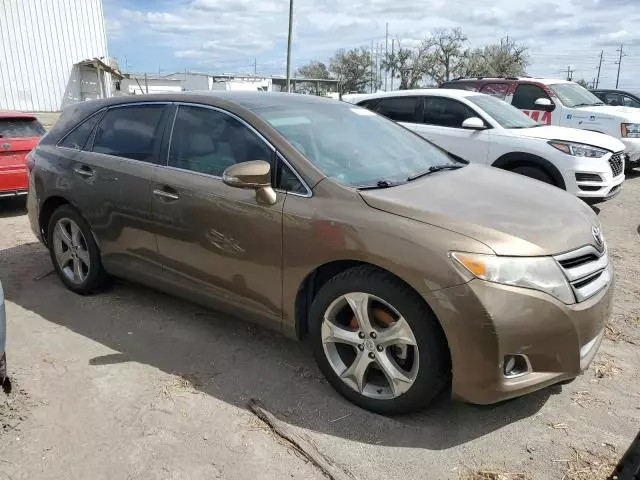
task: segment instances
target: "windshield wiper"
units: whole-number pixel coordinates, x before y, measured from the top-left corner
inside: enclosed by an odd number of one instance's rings
[[[427,175],[441,171],[446,170],[456,170],[464,167],[466,165],[457,165],[446,164],[442,165],[435,165],[430,167],[426,170],[415,174],[407,178],[408,181],[412,181]]]
[[[355,187],[359,190],[380,189],[383,188],[389,188],[398,185],[398,183],[394,183],[387,180],[378,180],[375,184],[361,186]]]

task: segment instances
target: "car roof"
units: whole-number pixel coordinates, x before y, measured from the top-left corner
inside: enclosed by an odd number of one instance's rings
[[[449,82],[444,82],[445,86],[447,83],[466,82],[503,82],[507,83],[516,82],[525,82],[538,83],[546,85],[564,83],[574,83],[574,82],[561,79],[534,77],[483,77],[481,78],[471,77],[469,78],[460,78],[452,80]]]
[[[472,96],[483,95],[475,91],[455,89],[437,88],[427,88],[425,89],[420,89],[398,90],[368,94],[356,94],[351,96],[352,100],[359,102],[365,100],[393,97],[412,96],[437,96],[455,98],[463,98]]]
[[[34,119],[37,117],[33,114],[15,111],[6,111],[0,110],[0,119],[15,118],[21,118]]]

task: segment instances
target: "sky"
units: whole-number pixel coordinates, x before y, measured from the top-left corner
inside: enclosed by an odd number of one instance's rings
[[[574,80],[585,79],[590,82],[596,77],[600,54],[604,50],[600,81],[601,88],[615,88],[620,44],[624,45],[619,88],[640,90],[640,9],[637,0],[378,0],[294,0],[294,18],[292,60],[293,69],[314,60],[328,62],[337,49],[380,45],[381,52],[385,47],[385,26],[389,24],[389,49],[392,38],[398,39],[404,47],[414,44],[434,30],[459,27],[468,36],[470,48],[498,42],[501,37],[509,36],[529,47],[531,64],[528,68],[528,75],[564,78],[570,65]],[[289,0],[103,0],[110,56],[116,57],[124,71],[166,74],[183,70],[217,73],[254,73],[270,75],[285,74]]]

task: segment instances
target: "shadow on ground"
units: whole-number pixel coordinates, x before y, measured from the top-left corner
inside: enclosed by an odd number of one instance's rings
[[[90,297],[81,297],[66,290],[55,275],[40,277],[52,268],[48,255],[42,245],[31,243],[0,251],[0,270],[6,298],[48,320],[113,349],[116,353],[91,359],[89,368],[125,362],[139,362],[188,379],[200,391],[241,408],[246,408],[250,398],[257,398],[278,418],[293,425],[325,434],[367,443],[438,450],[466,443],[539,411],[551,394],[561,391],[560,386],[498,405],[486,407],[472,406],[442,399],[423,413],[393,418],[386,418],[359,409],[337,395],[322,377],[304,343],[298,343],[241,321],[225,317],[141,286],[118,281],[109,291]]]
[[[23,215],[27,213],[26,204],[26,197],[18,197],[16,198],[0,198],[0,218],[4,218],[15,217]]]

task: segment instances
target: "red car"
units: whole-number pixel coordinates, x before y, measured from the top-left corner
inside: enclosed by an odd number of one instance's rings
[[[16,112],[0,111],[0,198],[27,194],[28,187],[28,178],[26,160],[26,156],[37,144],[40,139],[45,133],[45,129],[35,116],[31,114]]]

